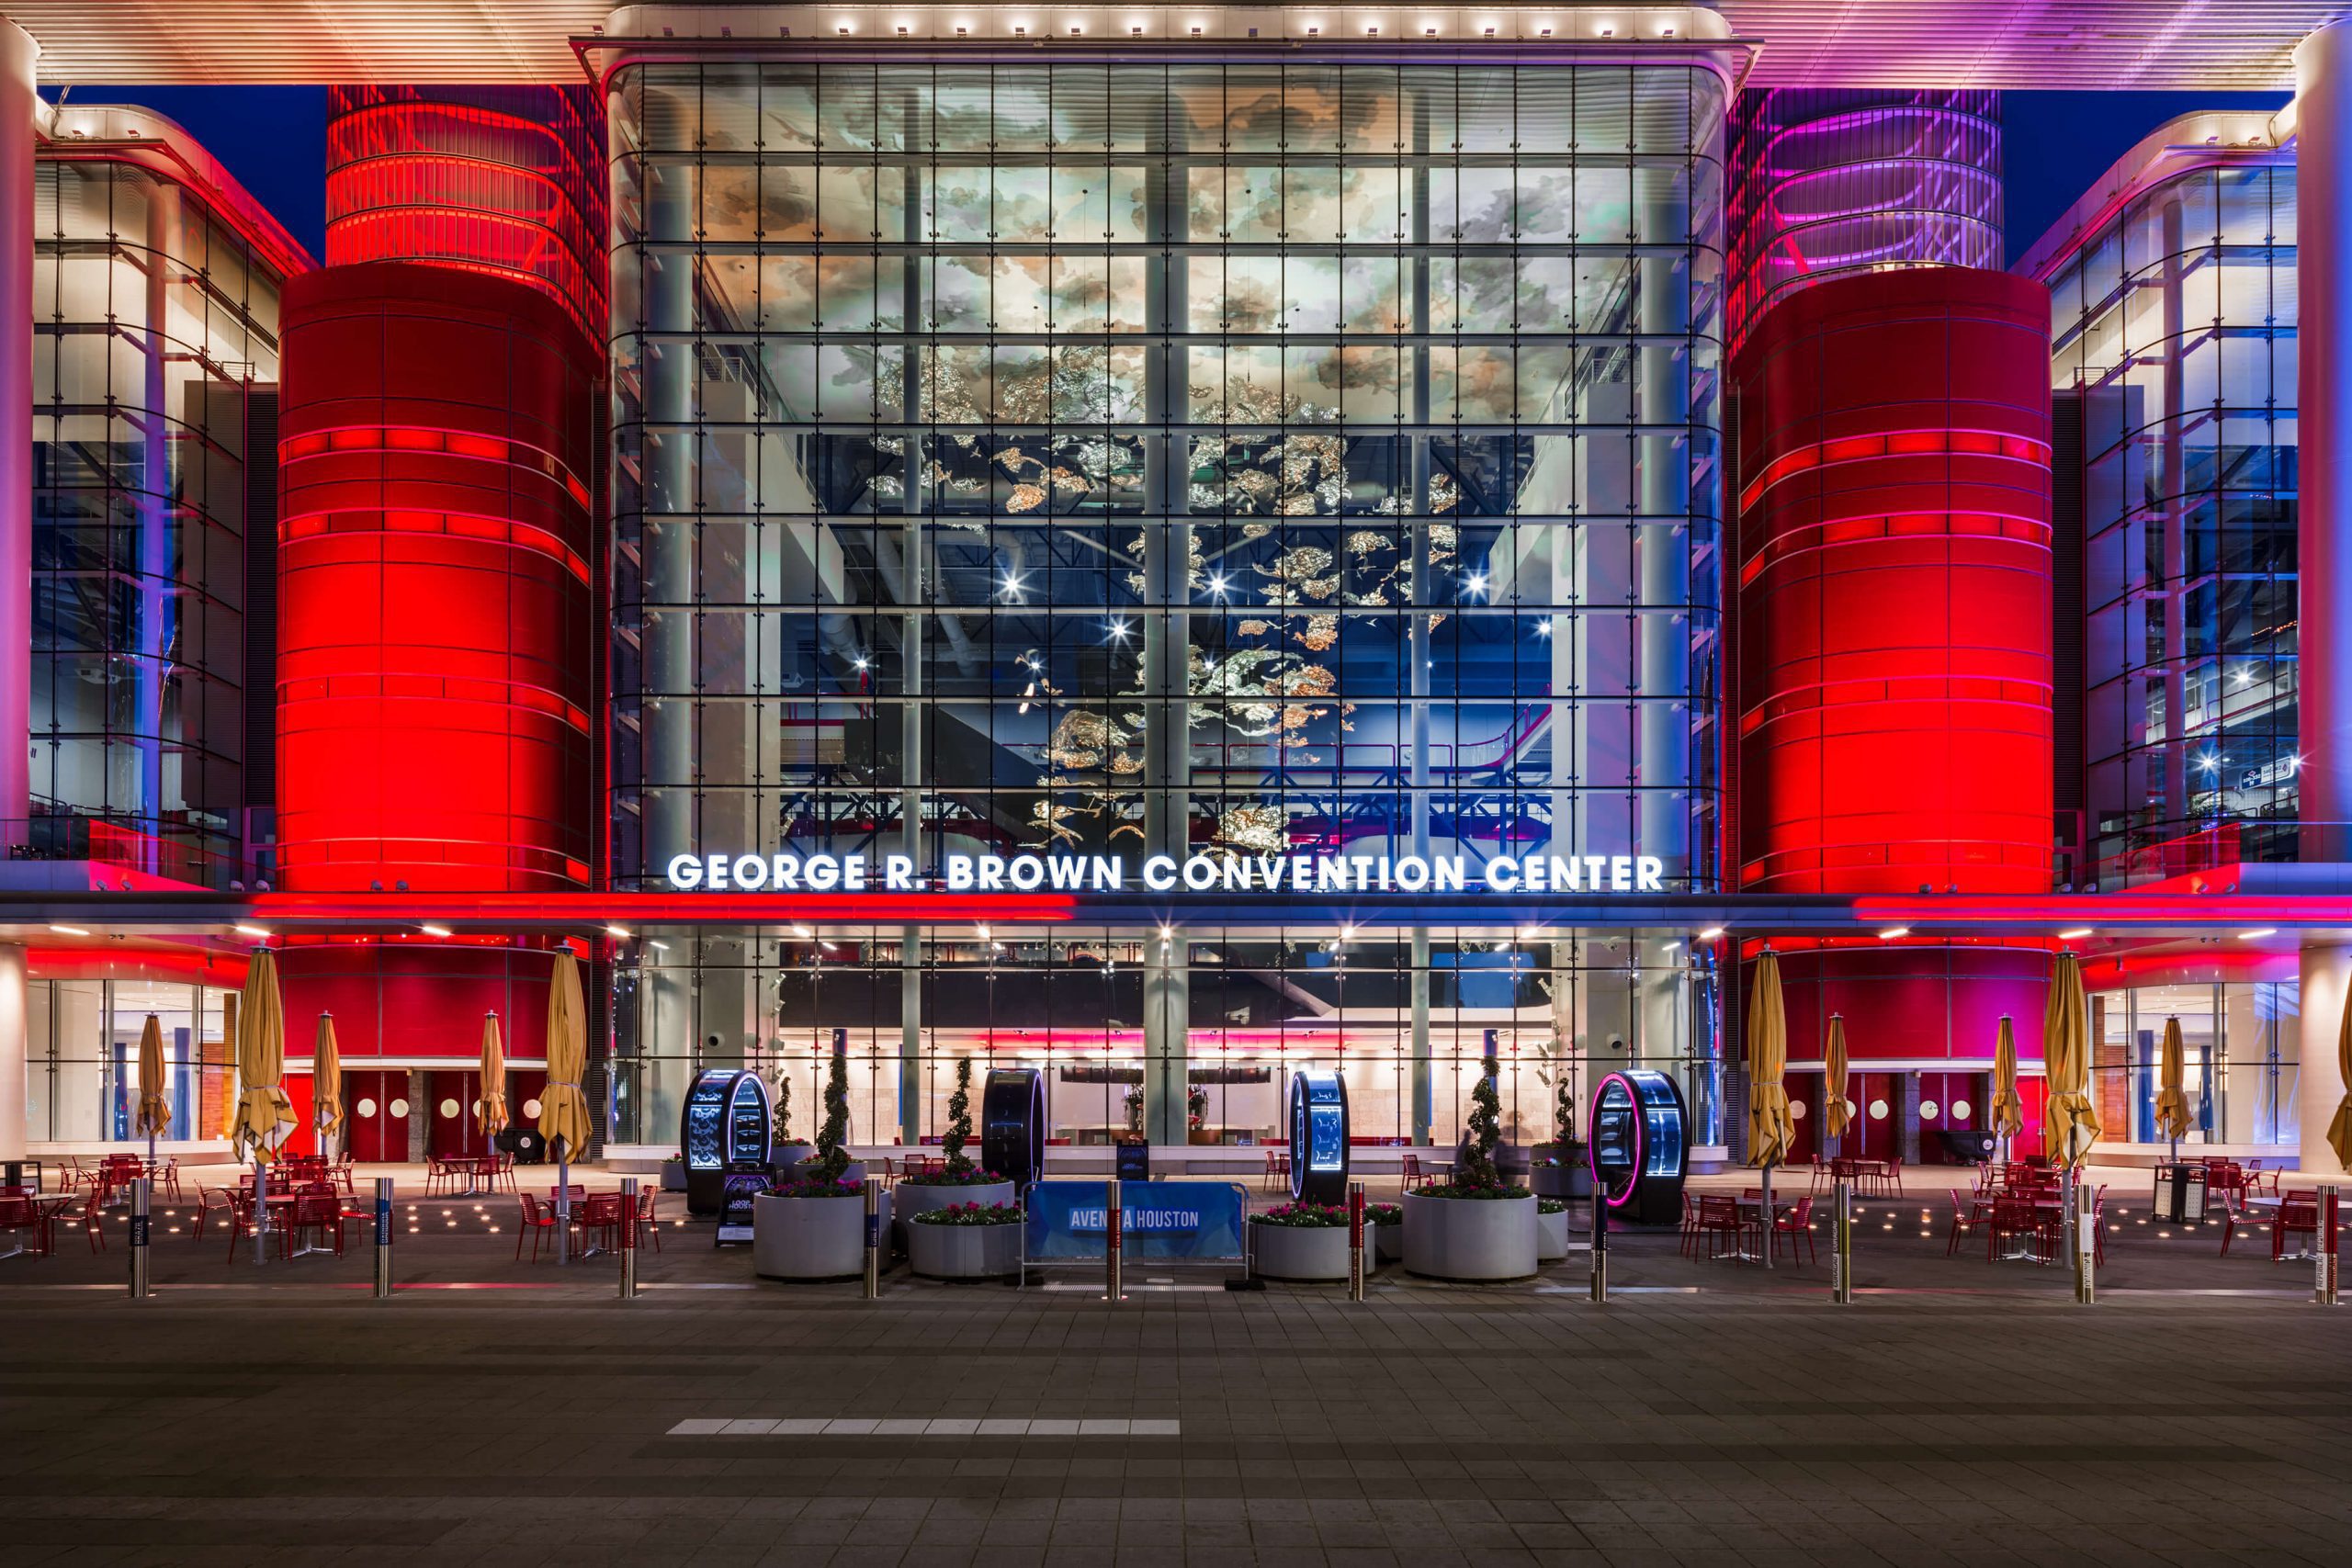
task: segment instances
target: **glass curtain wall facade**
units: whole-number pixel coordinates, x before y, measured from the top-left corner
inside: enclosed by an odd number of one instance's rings
[[[2295,170],[2273,155],[2251,154],[2164,180],[2137,195],[2052,271],[2054,386],[2081,389],[2084,430],[2086,807],[2094,883],[2108,890],[2219,863],[2295,858],[2297,851]]]
[[[32,661],[32,795],[37,815],[29,838],[40,854],[96,859],[219,887],[237,873],[243,798],[243,613],[248,400],[256,386],[277,381],[278,272],[192,190],[134,164],[78,153],[71,158],[43,156],[36,170]]]
[[[94,1143],[133,1139],[138,1101],[138,1043],[148,1014],[157,1016],[164,1043],[166,1100],[173,1116],[166,1138],[175,1141],[224,1136],[234,1070],[225,1034],[224,1001],[233,988],[152,980],[85,978],[33,981],[28,987],[28,1114],[29,1137],[36,1142]]]
[[[1543,849],[1660,855],[1669,889],[1714,887],[1722,79],[1707,65],[1590,64],[1545,66],[864,61],[636,63],[614,77],[614,883],[660,887],[670,857],[696,850],[950,853],[1472,855]],[[830,1048],[835,1027],[880,1077],[870,1121],[914,1135],[937,1124],[930,1056],[1012,1046],[1004,1029],[1078,1030],[1070,1049],[1115,1058],[1131,1033],[1182,1066],[1150,1098],[1213,1119],[1193,1091],[1246,1026],[1253,1066],[1305,1018],[1339,1051],[1337,972],[1381,1033],[1367,1060],[1409,1053],[1396,1133],[1452,1136],[1436,1056],[1478,1057],[1488,1024],[1452,987],[1476,975],[1500,1027],[1602,1052],[1644,1032],[1679,1061],[1701,1037],[1682,963],[1637,933],[1430,932],[1352,942],[1329,909],[1266,933],[918,936],[909,931],[676,935],[643,948],[622,1049],[643,1055],[638,1135],[658,1142],[686,1058]],[[1118,1123],[1125,1067],[1071,1127]],[[1590,972],[1625,998],[1573,1021]],[[1231,1111],[1237,1126],[1272,1127],[1277,1102]]]
[[[2184,1047],[2184,1085],[2194,1124],[2183,1145],[2211,1144],[2273,1145],[2297,1143],[2299,985],[2291,981],[2183,983],[2098,993],[2090,997],[2094,1055],[2091,1089],[2108,1138],[2120,1142],[2164,1144],[2155,1118],[2163,1037],[2168,1018],[2180,1021]]]

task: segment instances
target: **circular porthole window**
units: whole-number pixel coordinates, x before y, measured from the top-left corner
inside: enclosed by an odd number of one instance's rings
[[[1972,1106],[1965,1100],[1953,1101],[1950,1109],[1952,1118],[1965,1122],[1972,1114]]]
[[[454,1120],[459,1113],[459,1106],[458,1101],[451,1098],[445,1098],[438,1105],[438,1115],[445,1120]]]
[[[526,1117],[536,1119],[541,1114],[542,1105],[539,1100],[535,1098],[525,1100],[521,1111]]]
[[[1792,1119],[1803,1119],[1807,1112],[1805,1103],[1800,1100],[1792,1100],[1789,1107]]]
[[[1874,1099],[1869,1103],[1868,1113],[1871,1120],[1883,1120],[1887,1117],[1889,1110],[1887,1102],[1882,1099]]]
[[[409,1116],[411,1110],[410,1103],[403,1099],[395,1099],[390,1102],[388,1109],[389,1114],[395,1119],[404,1119]]]
[[[478,1116],[482,1112],[482,1101],[477,1098],[471,1104],[471,1114]]]
[[[371,1118],[376,1115],[378,1108],[377,1102],[371,1097],[363,1097],[356,1101],[355,1108],[356,1115],[362,1118]]]
[[[1923,1100],[1918,1110],[1922,1121],[1935,1121],[1939,1114],[1939,1108],[1936,1102]]]

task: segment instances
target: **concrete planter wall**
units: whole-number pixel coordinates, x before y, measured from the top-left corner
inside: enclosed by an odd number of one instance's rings
[[[761,1193],[753,1199],[755,1272],[762,1277],[792,1280],[836,1279],[864,1272],[864,1205],[860,1198],[790,1198]],[[887,1224],[888,1194],[883,1194],[883,1218]]]
[[[815,1149],[813,1145],[804,1140],[796,1139],[781,1144],[772,1145],[770,1150],[770,1165],[776,1169],[790,1172],[803,1161],[814,1157]]]
[[[891,1190],[894,1238],[897,1245],[911,1253],[910,1222],[914,1215],[944,1208],[975,1202],[985,1208],[1000,1202],[1011,1204],[1017,1199],[1013,1182],[1002,1182],[976,1185],[943,1185],[901,1181]]]
[[[1539,1262],[1551,1262],[1565,1259],[1569,1253],[1569,1213],[1564,1212],[1547,1214],[1539,1213],[1537,1221],[1538,1235],[1537,1258]]]
[[[1376,1225],[1367,1224],[1366,1232],[1373,1239],[1371,1245],[1378,1259],[1385,1262],[1400,1261],[1404,1256],[1403,1238],[1403,1225],[1399,1224],[1384,1224]]]
[[[1536,1146],[1537,1157],[1561,1153],[1567,1162],[1556,1167],[1531,1165],[1529,1182],[1539,1196],[1560,1198],[1588,1198],[1590,1191],[1590,1174],[1585,1146],[1570,1145],[1564,1151],[1556,1145]]]
[[[1535,1274],[1538,1261],[1537,1201],[1532,1196],[1513,1200],[1455,1200],[1407,1193],[1403,1199],[1404,1262],[1409,1272],[1437,1278],[1467,1280],[1520,1279]]]
[[[912,1224],[906,1225],[910,1265],[916,1274],[941,1279],[973,1279],[1003,1277],[1016,1272],[1020,1266],[1022,1227],[1018,1223],[985,1225],[948,1225]]]
[[[660,1190],[666,1192],[682,1192],[687,1190],[687,1172],[684,1161],[664,1161],[660,1169]]]
[[[1270,1279],[1303,1280],[1345,1280],[1349,1276],[1348,1228],[1344,1225],[1314,1227],[1288,1226],[1251,1223],[1249,1227],[1255,1273]]]

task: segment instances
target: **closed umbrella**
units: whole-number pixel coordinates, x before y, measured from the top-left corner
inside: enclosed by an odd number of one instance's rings
[[[230,1141],[241,1158],[249,1153],[258,1165],[282,1138],[276,1129],[298,1122],[281,1081],[284,1063],[284,1032],[282,1009],[273,955],[266,948],[254,953],[241,998],[237,1037],[238,1100]]]
[[[1832,1014],[1825,1056],[1825,1089],[1824,1104],[1825,1134],[1832,1139],[1840,1139],[1850,1123],[1855,1107],[1844,1093],[1849,1077],[1848,1048],[1842,1015]]]
[[[2184,1091],[2185,1054],[2182,1032],[2177,1017],[2167,1018],[2160,1047],[2159,1085],[2155,1104],[2155,1122],[2172,1143],[2171,1157],[2177,1161],[2179,1143],[2194,1121]]]
[[[172,1119],[165,1094],[162,1033],[158,1017],[152,1013],[146,1016],[138,1048],[138,1105],[134,1128],[148,1138],[148,1161],[152,1167],[155,1156],[154,1145],[156,1137],[168,1129]]]
[[[2077,958],[2069,951],[2057,955],[2045,1017],[2044,1048],[2048,1094],[2045,1109],[2045,1154],[2052,1162],[2073,1169],[2082,1163],[2102,1130],[2087,1092],[2089,1056],[2086,999]]]
[[[570,1155],[585,1148],[591,1134],[587,1107],[582,1086],[585,1062],[585,1006],[574,954],[567,951],[558,953],[551,975],[545,1051],[547,1077],[537,1126],[555,1154],[559,1168],[557,1242],[559,1263],[566,1260],[569,1205],[568,1163]]]
[[[2342,1164],[2352,1169],[2352,1001],[2348,1001],[2340,1026],[2337,1044],[2339,1081],[2347,1086],[2325,1136]]]
[[[320,1154],[327,1154],[329,1139],[343,1128],[345,1112],[341,1099],[341,1073],[338,1046],[332,1014],[322,1010],[315,1036],[312,1066],[314,1125],[318,1135]]]
[[[2001,1156],[2005,1162],[2010,1156],[2010,1143],[2022,1130],[2022,1103],[2018,1082],[2018,1065],[2013,1018],[2002,1014],[1998,1023],[1994,1088],[1991,1103],[1992,1128],[2001,1144]]]
[[[495,1011],[486,1011],[481,1047],[480,1072],[481,1081],[479,1123],[486,1141],[492,1141],[510,1124],[505,1089],[505,1064],[497,1015]]]
[[[1767,949],[1758,959],[1752,983],[1747,1023],[1746,1063],[1749,1091],[1747,1164],[1761,1168],[1761,1198],[1767,1228],[1772,1221],[1771,1168],[1786,1159],[1792,1139],[1793,1126],[1783,1080],[1786,1063],[1786,1020],[1776,955]],[[1771,1248],[1764,1247],[1764,1260],[1770,1267]]]

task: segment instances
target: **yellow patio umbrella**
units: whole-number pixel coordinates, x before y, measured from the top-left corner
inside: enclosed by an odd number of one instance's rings
[[[1746,1068],[1749,1082],[1747,1165],[1766,1168],[1785,1161],[1792,1138],[1792,1122],[1783,1081],[1786,1061],[1786,1020],[1777,958],[1769,949],[1758,959],[1752,982],[1746,1028]]]
[[[2012,1016],[2004,1014],[1998,1021],[1994,1087],[1990,1108],[1993,1131],[2002,1143],[2004,1157],[2008,1153],[2008,1143],[2022,1131],[2022,1100],[2018,1090],[2017,1051]]]
[[[2157,1126],[2170,1139],[2176,1158],[2179,1142],[2192,1125],[2193,1119],[2185,1092],[2185,1048],[2178,1017],[2168,1017],[2162,1038],[2159,1068],[2159,1084],[2154,1113]]]
[[[1848,1047],[1842,1015],[1832,1014],[1825,1056],[1824,1131],[1830,1137],[1841,1137],[1852,1120],[1855,1103],[1843,1094],[1849,1078]]]
[[[2045,1015],[2044,1051],[2048,1094],[2045,1108],[2045,1153],[2052,1164],[2074,1168],[2081,1164],[2102,1131],[2087,1092],[2089,1061],[2087,1004],[2077,958],[2071,951],[2057,954]]]
[[[345,1115],[341,1098],[341,1072],[338,1045],[331,1012],[321,1010],[314,1043],[312,1070],[314,1126],[319,1137],[319,1153],[326,1154],[328,1138],[342,1129]]]
[[[2352,1000],[2348,1000],[2340,1025],[2337,1043],[2339,1081],[2346,1086],[2326,1135],[2328,1142],[2336,1153],[2340,1163],[2352,1169]]]
[[[283,1086],[284,1036],[282,1008],[273,956],[266,947],[254,953],[239,1007],[237,1046],[239,1094],[230,1141],[241,1158],[250,1153],[257,1163],[271,1150],[276,1128],[298,1122]]]
[[[151,1163],[153,1156],[153,1140],[169,1128],[172,1118],[165,1092],[162,1034],[159,1018],[151,1012],[145,1019],[138,1047],[138,1103],[134,1130],[149,1138]]]
[[[480,1074],[481,1079],[479,1121],[485,1138],[492,1140],[508,1126],[510,1121],[505,1090],[505,1063],[496,1011],[486,1011],[481,1047]]]
[[[551,976],[545,1054],[548,1079],[541,1094],[537,1127],[561,1161],[585,1149],[592,1133],[582,1085],[585,1063],[585,1018],[582,985],[575,958],[569,951],[558,953]]]

